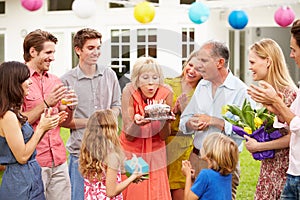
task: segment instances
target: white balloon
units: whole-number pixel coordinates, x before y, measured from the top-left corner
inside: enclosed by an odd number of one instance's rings
[[[95,0],[75,0],[72,4],[72,9],[77,16],[81,18],[88,18],[92,16],[96,11],[96,5],[97,7]]]

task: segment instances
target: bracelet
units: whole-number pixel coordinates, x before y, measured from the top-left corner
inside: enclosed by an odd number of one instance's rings
[[[47,106],[48,109],[50,107],[45,100],[43,100],[45,105]]]

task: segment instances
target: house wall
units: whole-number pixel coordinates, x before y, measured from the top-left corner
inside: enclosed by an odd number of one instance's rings
[[[56,50],[56,58],[51,68],[51,72],[59,76],[64,73],[72,67],[72,59],[71,34],[84,27],[90,27],[99,30],[103,35],[103,42],[102,55],[99,62],[105,65],[110,65],[110,30],[113,28],[129,28],[133,30],[141,28],[149,28],[154,27],[159,30],[158,41],[158,52],[157,56],[158,62],[165,66],[165,75],[174,76],[179,74],[181,70],[181,27],[194,27],[196,31],[195,41],[199,45],[205,41],[211,39],[217,39],[229,43],[228,30],[232,29],[227,22],[227,18],[232,9],[237,9],[233,4],[231,9],[226,8],[222,9],[211,9],[211,14],[209,18],[205,23],[198,25],[191,22],[188,17],[188,6],[179,6],[179,0],[160,0],[160,7],[156,7],[156,15],[154,19],[150,24],[144,25],[139,23],[134,19],[133,12],[133,7],[129,8],[121,8],[109,9],[107,1],[101,0],[95,0],[97,5],[96,13],[91,17],[87,19],[82,19],[76,16],[73,11],[47,12],[47,8],[46,1],[41,9],[33,12],[28,11],[21,6],[20,0],[6,0],[6,15],[0,15],[0,33],[5,34],[5,60],[16,60],[23,61],[22,54],[22,45],[24,37],[29,32],[38,28],[52,32],[59,39]],[[249,45],[260,38],[255,35],[256,27],[270,28],[267,34],[267,29],[263,29],[267,36],[278,33],[273,31],[278,29],[279,38],[288,38],[280,41],[286,52],[289,52],[289,36],[286,31],[283,36],[281,30],[273,19],[274,13],[278,6],[266,6],[262,7],[255,7],[243,8],[248,15],[249,19],[248,26],[244,29],[247,31],[245,45]],[[296,18],[299,18],[300,8],[300,3],[291,5],[296,14]],[[247,81],[251,81],[249,77],[249,72],[246,70]],[[136,57],[131,56],[132,66]],[[266,36],[263,34],[260,37]],[[286,53],[287,58],[289,53]]]

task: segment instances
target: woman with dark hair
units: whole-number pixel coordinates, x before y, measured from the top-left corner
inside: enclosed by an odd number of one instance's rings
[[[45,199],[43,185],[41,175],[41,169],[35,158],[36,152],[35,150],[37,145],[47,130],[54,128],[58,125],[59,119],[58,115],[50,117],[46,116],[43,114],[35,132],[27,121],[27,117],[21,114],[21,107],[24,98],[29,92],[29,88],[32,82],[30,79],[30,72],[28,68],[25,64],[15,61],[5,62],[0,65],[0,164],[6,166],[6,167],[2,180],[2,184],[0,187],[0,199],[12,200]]]

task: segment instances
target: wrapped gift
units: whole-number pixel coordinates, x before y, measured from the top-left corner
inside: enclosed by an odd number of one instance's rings
[[[133,172],[137,171],[137,172],[146,174],[149,173],[149,166],[147,162],[141,157],[137,157],[134,153],[132,159],[128,160],[125,161],[125,168],[127,176],[130,176]]]
[[[266,131],[264,128],[266,127],[262,126],[251,134],[247,134],[241,127],[234,125],[232,127],[233,132],[242,137],[245,135],[249,136],[249,137],[253,138],[258,142],[265,142],[269,141],[282,137],[282,135],[278,129],[270,133],[266,132]],[[261,160],[269,158],[274,158],[275,152],[274,150],[268,150],[264,151],[252,153],[253,158],[257,160]]]

